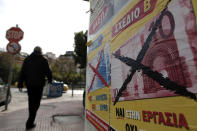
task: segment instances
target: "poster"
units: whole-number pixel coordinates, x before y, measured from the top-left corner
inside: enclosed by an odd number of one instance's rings
[[[110,21],[97,28],[89,37],[93,42],[88,48],[87,78],[86,91],[87,91],[86,104],[86,120],[94,126],[95,130],[114,131],[193,131],[197,131],[197,94],[197,6],[196,0],[171,0],[170,4],[167,0],[114,0],[111,3],[113,10],[113,17],[109,17]],[[92,5],[96,5],[101,8],[107,0],[100,3],[96,0],[92,0]],[[168,2],[168,8],[162,13],[162,12]],[[94,19],[97,15],[92,18],[91,25]],[[121,91],[121,96],[117,95]],[[123,87],[126,89],[122,92]]]
[[[96,129],[108,131],[109,129],[109,104],[111,99],[110,98],[110,92],[111,78],[110,73],[111,75],[110,68],[110,56],[109,43],[105,43],[103,47],[98,52],[88,63],[87,70],[87,88],[86,93],[87,91],[86,102],[86,117],[87,119]]]
[[[86,71],[87,69],[86,82],[87,80],[86,89],[87,94],[86,97],[86,118],[88,121],[90,123],[98,130],[108,131],[110,127],[109,124],[109,116],[110,108],[109,104],[111,99],[110,95],[111,77],[110,56],[110,26],[106,26],[105,28],[101,30],[100,34],[97,35],[90,46],[88,48],[88,61]]]
[[[197,65],[196,67],[197,59],[196,60],[197,52],[197,40],[196,19],[194,9],[192,5],[192,1],[184,0],[173,0],[169,5],[158,28],[152,38],[149,37],[156,22],[160,15],[161,8],[165,7],[167,1],[155,0],[149,0],[150,9],[145,12],[143,12],[145,5],[144,0],[141,0],[129,3],[125,10],[123,9],[119,15],[112,20],[112,25],[111,34],[112,38],[111,49],[111,89],[112,103],[110,107],[110,125],[113,130],[138,131],[165,131],[163,130],[174,131],[185,130],[193,131],[197,130],[196,126],[197,120],[196,116],[197,112],[196,94],[197,92]],[[119,98],[118,102],[114,106],[115,98],[122,87],[126,87]],[[142,49],[145,49],[144,46],[149,41],[149,46],[146,45],[146,50],[142,54]],[[131,78],[132,70],[136,68],[135,72]]]
[[[90,16],[89,33],[89,38],[95,35],[98,31],[99,30],[108,22],[109,22],[113,14],[113,0],[91,0],[90,3]]]
[[[88,62],[87,70],[88,74],[88,85],[87,83],[88,92],[89,92],[106,87],[110,87],[109,86],[111,82],[111,80],[110,73],[111,75],[110,68],[110,58],[109,47],[109,43],[106,43],[105,45],[98,53],[90,62]]]

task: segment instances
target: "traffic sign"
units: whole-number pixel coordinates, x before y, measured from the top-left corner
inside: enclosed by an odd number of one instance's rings
[[[6,48],[8,52],[9,53],[14,55],[19,53],[21,49],[21,46],[16,42],[12,42],[8,43],[8,44]]]
[[[7,30],[6,34],[6,38],[11,42],[17,42],[23,39],[23,36],[24,32],[18,27],[14,27],[10,28],[9,30]]]

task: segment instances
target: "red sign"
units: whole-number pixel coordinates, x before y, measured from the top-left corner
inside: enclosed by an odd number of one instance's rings
[[[154,10],[157,0],[149,0],[145,2],[146,1],[142,0],[141,1],[128,11],[126,15],[123,16],[116,24],[112,26],[112,37],[114,37],[124,30],[128,27],[134,24],[135,23],[136,23],[149,14]]]
[[[19,53],[21,49],[21,46],[16,42],[12,42],[8,43],[8,44],[6,48],[8,52],[9,53],[14,55]]]
[[[9,30],[7,30],[6,34],[6,38],[11,42],[17,42],[23,39],[23,35],[24,33],[20,28],[16,27],[14,27],[10,28]]]
[[[107,14],[107,8],[109,7],[105,6],[103,9],[95,19],[91,25],[90,26],[90,31],[89,29],[90,34],[92,34],[96,32],[100,27],[103,23],[104,20]]]

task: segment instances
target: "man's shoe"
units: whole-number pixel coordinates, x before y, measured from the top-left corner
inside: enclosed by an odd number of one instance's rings
[[[36,124],[34,124],[26,126],[27,131],[28,130],[36,127]]]

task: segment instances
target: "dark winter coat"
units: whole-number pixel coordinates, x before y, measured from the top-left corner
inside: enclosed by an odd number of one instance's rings
[[[26,57],[22,66],[21,72],[19,78],[18,87],[21,88],[23,87],[23,82],[25,82],[26,86],[44,86],[45,84],[45,80],[46,76],[48,78],[48,82],[51,83],[52,81],[52,74],[47,61],[41,54],[37,52],[33,52],[30,56]]]

